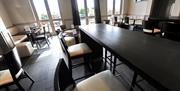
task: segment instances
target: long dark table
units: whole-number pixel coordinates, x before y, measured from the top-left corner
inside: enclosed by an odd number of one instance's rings
[[[131,31],[124,29],[112,26],[103,24],[96,24],[92,25],[88,25],[80,26],[82,42],[86,42],[93,50],[96,54],[96,56],[101,56],[103,55],[102,51],[102,47],[106,48],[118,57],[124,63],[139,74],[141,76],[145,79],[152,85],[154,85],[157,89],[165,91],[180,91],[180,43],[173,41],[148,35],[141,33],[142,32]]]

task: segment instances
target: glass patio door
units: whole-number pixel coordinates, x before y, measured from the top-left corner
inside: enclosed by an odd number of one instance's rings
[[[34,14],[35,12],[37,16],[35,16],[37,21],[39,22],[40,26],[46,26],[50,31],[50,32],[54,31],[62,24],[60,12],[59,7],[58,1],[56,0],[33,0],[32,7],[34,6]]]
[[[77,0],[77,1],[79,12],[80,17],[81,21],[81,25],[83,25],[95,23],[95,19],[94,8],[94,0]]]

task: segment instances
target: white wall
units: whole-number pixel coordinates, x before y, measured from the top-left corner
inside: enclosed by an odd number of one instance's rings
[[[106,15],[107,17],[107,0],[99,0],[100,4],[101,17],[102,21],[103,20],[107,19]]]
[[[70,25],[73,24],[72,18],[73,19],[72,17],[72,13],[71,0],[60,0],[60,7],[61,15],[64,25],[65,23],[68,28],[72,26]]]
[[[34,16],[33,14],[28,0],[4,0],[4,3],[8,13],[11,19],[12,23],[16,25],[17,24],[32,22],[36,21],[35,20]]]
[[[14,26],[12,25],[14,24],[12,24],[8,14],[6,11],[4,6],[2,0],[0,0],[0,16],[2,19],[6,27]]]
[[[150,13],[152,2],[152,0],[148,0],[147,2],[147,6],[145,15],[149,15]]]
[[[145,15],[146,13],[148,1],[135,2],[135,0],[129,0],[129,4],[128,13],[130,15]]]
[[[122,8],[123,6],[121,14],[126,15],[127,15],[129,10],[128,10],[130,5],[130,1],[132,0],[122,0]]]
[[[173,6],[172,5],[171,16],[180,16],[180,0],[176,0]]]
[[[152,0],[148,0],[140,2],[137,2],[136,4],[135,0],[129,0],[129,5],[127,6],[129,6],[128,10],[128,14],[131,15],[149,15],[150,13],[152,2]],[[176,0],[174,6],[172,8],[171,12],[171,16],[179,16],[180,14],[180,0]]]

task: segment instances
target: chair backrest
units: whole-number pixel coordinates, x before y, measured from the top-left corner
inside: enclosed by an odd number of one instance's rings
[[[19,30],[18,31],[17,27],[13,27],[6,29],[12,34],[10,35],[14,35],[18,34]]]
[[[110,20],[104,20],[102,21],[106,24],[109,24],[110,22]]]
[[[13,48],[12,51],[8,52],[7,54],[3,55],[4,57],[9,70],[10,70],[10,72],[14,80],[16,80],[16,78],[18,78],[20,73],[22,72],[22,66],[21,61],[16,48]]]
[[[65,57],[68,62],[68,66],[71,71],[72,71],[72,64],[69,52],[68,51],[68,47],[65,42],[63,35],[59,34],[60,44],[63,51],[65,55]]]
[[[180,23],[176,23],[164,22],[163,24],[162,22],[161,30],[164,34],[163,37],[166,38],[177,41],[180,41],[180,30],[179,32],[180,27]]]
[[[47,30],[46,32],[46,27],[45,26],[41,27],[43,28],[43,33],[45,37]]]
[[[154,22],[152,21],[148,21],[144,20],[143,23],[143,29],[147,29],[152,30],[154,29]]]
[[[176,33],[180,33],[179,28],[180,30],[180,23],[175,23],[169,22],[166,22],[162,23],[162,24],[161,28],[162,32],[169,32]]]
[[[114,19],[115,22],[117,22],[117,16],[115,16]]]
[[[74,87],[75,87],[75,83],[71,75],[70,71],[67,66],[64,60],[65,59],[60,59],[58,65],[57,64],[54,80],[54,90],[57,91],[73,91]]]
[[[124,17],[124,23],[129,24],[129,17]]]
[[[66,25],[62,25],[60,26],[61,30],[65,31],[64,30],[66,29]]]

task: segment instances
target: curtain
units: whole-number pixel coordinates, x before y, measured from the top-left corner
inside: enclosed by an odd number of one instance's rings
[[[71,0],[72,8],[73,22],[74,26],[81,25],[80,20],[80,18],[78,10],[77,0]]]
[[[99,0],[94,0],[94,5],[95,9],[94,13],[95,11],[95,22],[97,23],[101,23],[101,21],[102,23],[101,18],[100,5]]]

